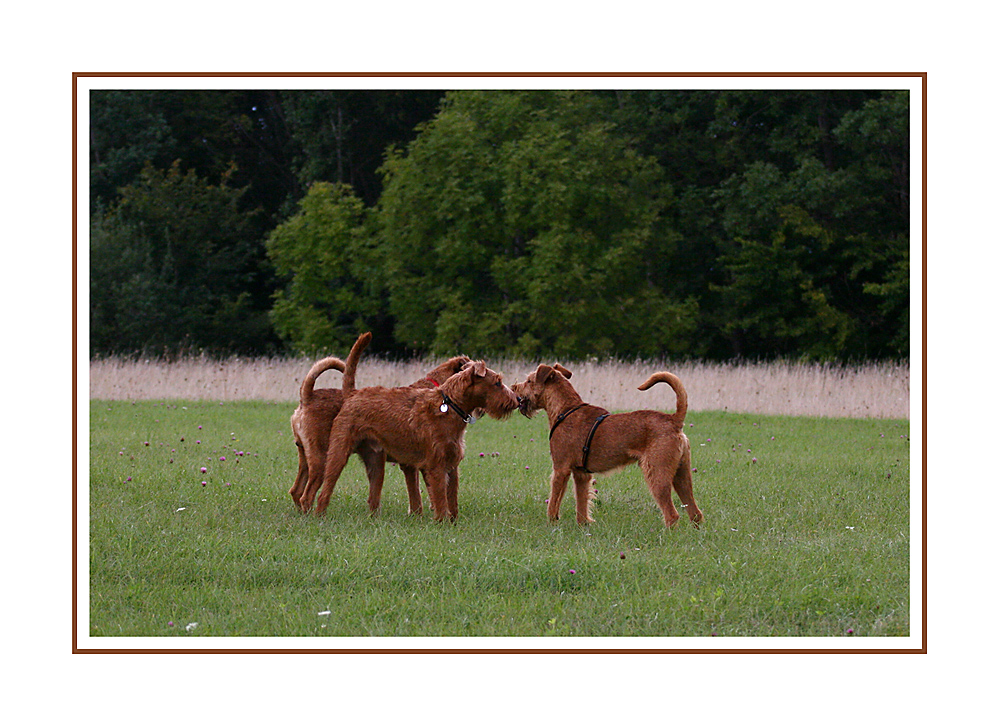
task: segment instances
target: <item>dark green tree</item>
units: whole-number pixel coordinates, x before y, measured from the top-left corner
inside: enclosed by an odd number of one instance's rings
[[[91,215],[91,344],[93,352],[171,352],[194,349],[216,352],[263,352],[275,344],[264,310],[254,308],[249,290],[259,272],[259,248],[252,234],[252,215],[241,211],[240,203],[244,190],[230,187],[224,177],[222,185],[211,185],[192,171],[182,172],[178,163],[163,172],[147,165],[135,184],[122,188],[120,201],[107,213]]]
[[[242,208],[262,211],[253,220],[261,237],[275,222],[275,217],[289,198],[296,199],[303,193],[292,167],[294,145],[284,121],[282,107],[276,91],[236,90],[203,91],[183,90],[160,90],[156,91],[95,91],[91,93],[91,141],[92,207],[102,206],[106,209],[120,198],[120,189],[136,182],[142,169],[148,164],[163,171],[176,161],[210,183],[218,185],[225,179],[228,185],[243,189]]]
[[[898,284],[906,275],[908,240],[908,99],[906,93],[850,90],[798,91],[632,91],[615,93],[616,118],[640,140],[640,148],[657,159],[676,192],[677,203],[667,210],[664,222],[676,233],[675,263],[657,283],[665,290],[698,299],[702,310],[693,353],[712,357],[789,355],[788,340],[775,350],[772,337],[755,338],[748,329],[739,335],[733,321],[743,316],[731,307],[737,298],[751,294],[750,283],[735,278],[737,268],[746,275],[750,245],[769,247],[779,238],[787,245],[808,245],[809,255],[798,260],[801,269],[824,293],[824,305],[851,319],[850,332],[835,350],[809,348],[808,355],[841,358],[905,356],[907,288]],[[804,222],[798,229],[821,227],[829,246],[816,247],[816,236],[789,234],[789,215]],[[758,288],[762,309],[767,309],[775,289]],[[725,292],[734,286],[741,291],[738,297]]]
[[[391,353],[459,350],[534,356],[647,355],[679,354],[711,358],[797,356],[840,359],[906,357],[909,337],[909,100],[907,92],[864,90],[739,91],[697,90],[450,92],[399,91],[160,90],[91,92],[92,338],[96,352],[210,347],[221,352],[267,350],[280,344],[273,327],[281,324],[286,345],[303,349],[342,346],[362,325],[377,331],[373,349]],[[319,248],[290,262],[279,248],[326,214],[338,269]],[[279,286],[284,309],[267,316]],[[263,241],[271,234],[277,247],[269,258]],[[352,188],[315,186],[315,182],[351,183]]]
[[[846,170],[852,181],[853,200],[850,228],[843,233],[851,241],[851,276],[861,282],[863,295],[856,298],[864,303],[856,314],[862,321],[866,337],[862,343],[865,357],[909,356],[910,264],[910,227],[909,99],[907,91],[887,91],[868,101],[860,109],[846,113],[833,134],[839,143],[852,152],[853,158]]]
[[[521,91],[449,93],[440,112],[404,152],[391,155],[384,168],[385,189],[380,202],[380,219],[396,338],[414,350],[499,352],[570,357],[619,353],[659,354],[683,349],[697,306],[669,298],[651,281],[659,241],[653,238],[654,224],[671,197],[654,162],[636,153],[629,139],[617,134],[606,101],[588,92]]]
[[[728,279],[714,290],[741,290],[744,298],[755,288],[760,309],[765,311],[781,289],[789,294],[785,306],[797,307],[805,303],[789,288],[750,284],[747,279],[747,253],[755,246],[770,245],[780,238],[795,249],[796,269],[807,276],[814,290],[821,290],[823,314],[809,315],[810,307],[800,308],[799,329],[812,320],[816,330],[786,339],[790,341],[829,337],[829,346],[775,346],[772,335],[753,336],[754,326],[746,327],[736,336],[735,320],[747,320],[728,305],[736,300],[731,294],[716,307],[735,354],[759,357],[799,354],[819,358],[855,359],[908,356],[908,285],[901,284],[908,276],[908,99],[905,93],[886,92],[843,114],[828,132],[808,134],[802,121],[790,125],[790,134],[816,140],[802,145],[796,159],[789,158],[785,169],[772,161],[756,161],[718,186],[716,196],[724,236],[719,245]]]
[[[144,91],[93,91],[90,95],[90,191],[91,209],[96,210],[100,205],[106,207],[117,200],[118,189],[134,181],[146,164],[158,161],[169,163],[176,147],[176,141],[163,113],[156,105],[156,92]]]
[[[383,161],[386,148],[393,144],[404,144],[414,139],[416,126],[432,117],[443,95],[442,91],[410,90],[390,90],[378,91],[332,89],[304,91],[282,91],[280,95],[283,116],[295,145],[293,167],[303,190],[318,181],[348,184],[369,207],[376,203],[381,192],[381,179],[377,171]]]
[[[271,318],[276,331],[295,351],[315,355],[327,353],[333,350],[347,350],[361,331],[373,330],[377,344],[384,350],[389,342],[388,321],[382,312],[385,307],[384,280],[367,209],[349,186],[319,182],[312,185],[300,203],[296,214],[278,226],[268,237],[266,250],[278,274],[286,283],[275,295]]]
[[[835,243],[828,232],[797,207],[788,207],[779,211],[783,222],[767,242],[739,239],[735,250],[721,259],[731,276],[731,283],[721,287],[727,318],[723,331],[731,337],[737,355],[756,357],[801,357],[819,360],[833,359],[841,355],[856,326],[852,318],[834,304],[830,283],[830,266],[835,259]]]

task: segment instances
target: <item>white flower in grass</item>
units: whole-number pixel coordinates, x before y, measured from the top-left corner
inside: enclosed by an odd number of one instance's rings
[[[186,632],[191,632],[198,626],[198,622],[191,622],[193,623],[188,623],[185,627]]]

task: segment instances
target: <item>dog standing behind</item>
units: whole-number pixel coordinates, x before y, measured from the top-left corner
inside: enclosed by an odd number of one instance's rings
[[[517,407],[517,397],[503,382],[499,374],[487,368],[481,360],[465,365],[462,371],[450,377],[436,389],[371,387],[357,390],[347,398],[331,428],[325,473],[316,506],[317,515],[325,512],[337,481],[351,453],[360,441],[375,440],[389,457],[422,473],[427,487],[436,520],[457,519],[458,467],[464,455],[464,434],[466,426],[475,420],[470,413],[480,409],[495,419],[506,419]],[[305,496],[307,503],[312,501],[314,478],[310,476],[310,484]]]
[[[317,477],[322,477],[329,440],[330,426],[342,407],[347,395],[355,389],[355,378],[357,362],[373,336],[369,331],[360,335],[352,347],[346,362],[334,357],[327,357],[315,362],[301,384],[299,404],[291,416],[291,426],[298,453],[298,472],[294,483],[289,493],[296,505],[302,508],[301,498],[307,490],[311,472]],[[340,371],[344,374],[341,389],[331,388],[315,389],[315,382],[321,374],[332,369]],[[369,468],[367,459],[364,464]]]
[[[569,382],[572,373],[560,365],[550,366],[542,364],[521,383],[512,385],[512,389],[519,398],[519,410],[529,418],[540,408],[547,412],[550,429],[550,449],[553,467],[547,512],[550,520],[557,520],[569,476],[574,478],[577,522],[583,524],[593,522],[590,512],[592,493],[593,473],[608,473],[635,462],[639,463],[652,496],[661,510],[667,527],[673,527],[680,518],[671,496],[671,489],[677,492],[690,519],[696,526],[704,518],[693,497],[690,444],[682,429],[688,405],[686,392],[678,377],[668,372],[653,373],[638,389],[645,391],[660,381],[669,384],[675,391],[677,402],[675,414],[649,410],[611,414],[605,409],[585,403]]]

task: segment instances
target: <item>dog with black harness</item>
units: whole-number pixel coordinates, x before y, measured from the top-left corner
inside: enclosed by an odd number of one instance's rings
[[[662,513],[667,527],[673,527],[680,518],[673,501],[671,492],[676,492],[695,527],[703,520],[703,514],[696,504],[693,493],[690,443],[683,430],[687,407],[687,394],[679,379],[672,372],[653,373],[638,389],[644,391],[662,381],[673,388],[678,403],[674,414],[650,410],[613,414],[598,406],[585,403],[569,382],[573,373],[559,364],[552,366],[541,364],[526,380],[510,387],[518,398],[518,408],[524,416],[530,417],[539,409],[545,410],[549,418],[549,439],[553,468],[547,512],[550,520],[558,521],[561,502],[570,476],[574,479],[577,522],[583,524],[592,523],[591,502],[593,495],[593,474],[606,474],[636,462],[642,468],[647,485]]]

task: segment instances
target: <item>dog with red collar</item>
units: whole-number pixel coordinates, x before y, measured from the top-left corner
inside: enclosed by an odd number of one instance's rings
[[[323,358],[311,367],[300,388],[300,402],[292,416],[291,423],[299,458],[298,473],[289,493],[297,507],[305,513],[312,509],[314,497],[307,497],[308,492],[315,493],[319,488],[324,472],[331,428],[345,401],[355,390],[356,368],[362,354],[372,339],[372,333],[366,332],[359,336],[345,361],[332,357]],[[369,485],[368,505],[373,513],[379,511],[387,457],[383,449],[374,441],[358,442],[355,452],[364,464]],[[452,357],[434,368],[408,388],[438,388],[439,384],[460,371],[472,359],[464,355]],[[410,513],[421,514],[423,507],[417,470],[401,464],[407,490]],[[344,373],[341,388],[315,388],[316,379],[327,370],[338,370]]]

